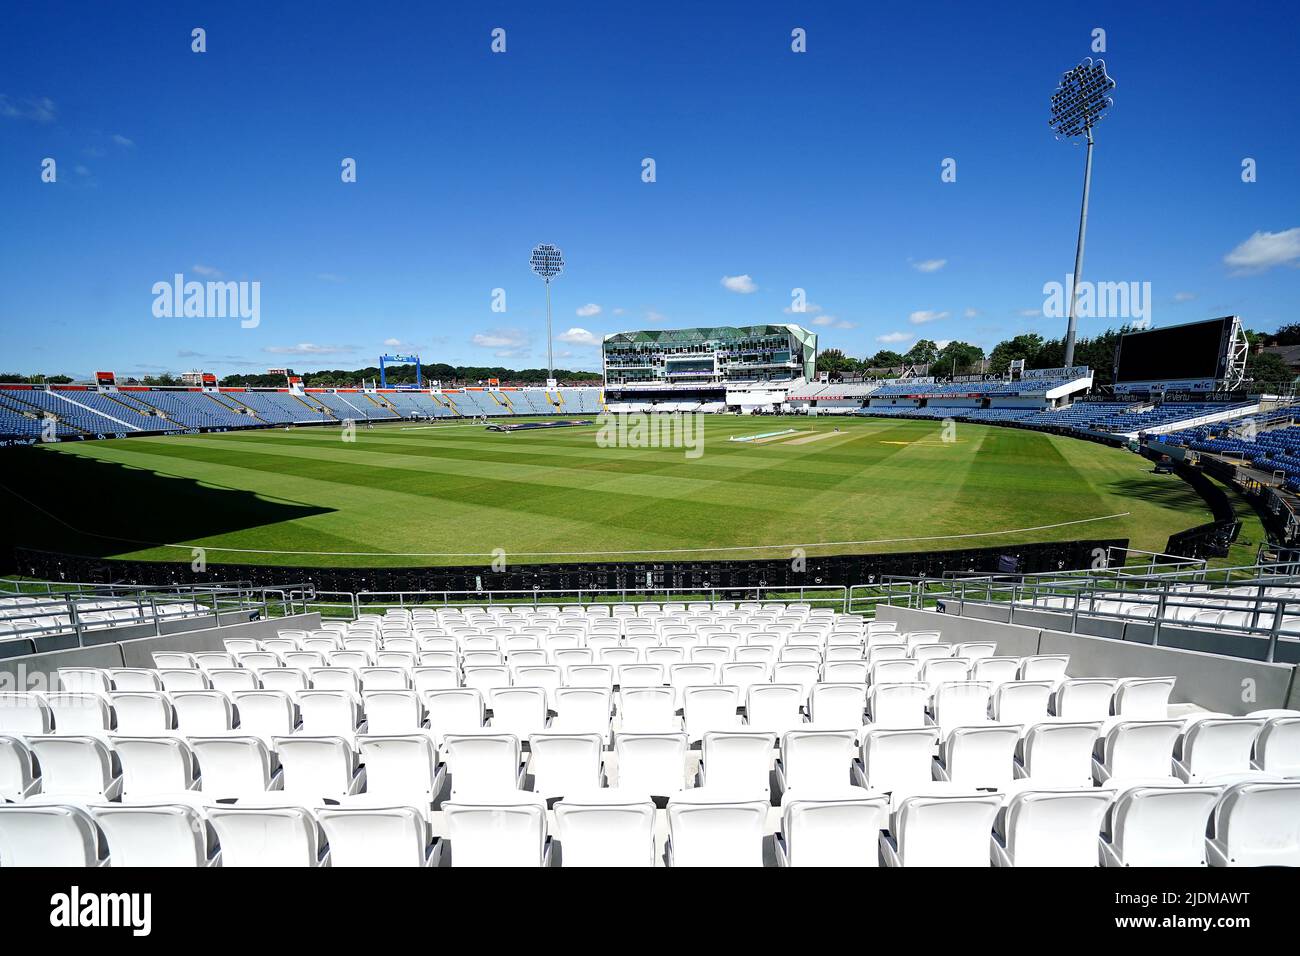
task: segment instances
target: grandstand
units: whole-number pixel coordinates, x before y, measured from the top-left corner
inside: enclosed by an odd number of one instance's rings
[[[1300,756],[1300,701],[1293,683],[1295,639],[1257,636],[1248,621],[1269,607],[1277,620],[1300,621],[1300,577],[1263,565],[1211,580],[1203,570],[954,580],[944,592],[903,579],[791,601],[753,590],[735,595],[605,594],[457,604],[409,594],[403,605],[374,606],[361,594],[316,596],[310,588],[238,596],[241,607],[280,608],[284,616],[197,627],[154,638],[123,637],[100,647],[0,659],[0,675],[20,673],[45,688],[0,694],[0,865],[427,867],[737,866],[1220,867],[1300,865]],[[1159,607],[1170,622],[1151,640],[1099,638],[1078,611],[1092,606],[1099,622],[1139,607]],[[1210,627],[1223,645],[1218,653],[1184,650]],[[1232,618],[1201,616],[1232,600],[1256,602]],[[1153,614],[1132,613],[1122,627],[1153,626]],[[1247,646],[1261,639],[1274,649],[1264,660]]]

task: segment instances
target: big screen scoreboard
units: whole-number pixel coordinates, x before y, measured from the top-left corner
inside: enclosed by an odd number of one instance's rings
[[[1229,376],[1229,350],[1235,337],[1239,319],[1235,315],[1200,322],[1122,335],[1116,352],[1115,377],[1116,391],[1135,390],[1152,386],[1192,391],[1212,391]]]

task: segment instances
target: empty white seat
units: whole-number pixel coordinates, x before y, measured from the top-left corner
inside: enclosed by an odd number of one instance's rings
[[[940,738],[939,728],[932,726],[909,728],[886,728],[870,726],[861,731],[860,763],[854,766],[854,778],[859,786],[880,793],[889,793],[925,785],[933,779],[932,759]],[[872,853],[877,850],[873,842]]]
[[[996,656],[997,650],[996,642],[961,642],[953,645],[953,656],[967,658],[973,662],[978,659],[990,658]]]
[[[673,687],[631,687],[621,689],[618,696],[618,709],[620,717],[620,732],[631,733],[655,733],[676,731],[680,726],[676,716],[676,695]]]
[[[772,733],[747,731],[710,731],[703,734],[701,752],[700,785],[721,793],[770,797],[770,774],[776,737]]]
[[[547,833],[546,804],[543,796],[525,791],[498,793],[490,798],[455,800],[443,805],[452,867],[544,867],[549,865],[550,846]]]
[[[359,731],[364,731],[364,721],[358,696],[351,691],[337,690],[308,690],[299,692],[294,696],[301,715],[301,733],[312,736],[339,736],[350,742]]]
[[[234,724],[234,711],[230,697],[219,690],[175,692],[170,696],[176,711],[176,717],[179,733],[186,735],[208,736],[230,731]]]
[[[349,740],[339,736],[304,736],[274,738],[273,745],[283,768],[283,789],[295,798],[306,801],[305,805],[314,805],[323,798],[336,798],[360,792],[365,781],[365,773]]]
[[[145,736],[141,737],[113,736],[112,741],[113,749],[121,765],[123,780],[122,794],[124,799],[131,800],[198,789],[198,767],[191,747],[184,739],[172,736]]]
[[[316,867],[328,864],[327,842],[314,815],[304,807],[235,805],[210,807],[207,812],[209,821],[217,833],[221,847],[223,867]]]
[[[771,668],[769,664],[757,662],[732,661],[719,666],[719,681],[725,684],[738,687],[742,694],[747,694],[749,687],[754,684],[771,682]]]
[[[109,674],[105,671],[98,668],[86,667],[59,667],[57,671],[58,684],[60,689],[66,692],[108,694],[114,689]]]
[[[559,733],[533,733],[529,739],[530,751],[528,770],[533,778],[532,790],[549,798],[587,792],[601,787],[603,780],[602,754],[605,737],[601,734]]]
[[[766,684],[751,684],[745,701],[746,725],[750,730],[769,732],[778,736],[788,730],[800,727],[804,722],[802,711],[807,696],[801,684]]]
[[[370,734],[357,737],[360,758],[366,769],[366,794],[373,798],[392,801],[396,804],[418,807],[426,811],[430,810],[444,780],[445,768],[440,766],[431,738],[423,733],[401,735]]]
[[[939,753],[934,762],[934,779],[972,788],[999,788],[1011,782],[1014,774],[1013,759],[1019,735],[1019,726],[1003,724],[987,724],[980,726],[960,726],[953,729],[941,743]]]
[[[114,727],[112,710],[107,700],[98,693],[50,693],[45,696],[45,700],[53,714],[55,734],[102,734]]]
[[[953,646],[948,644],[935,643],[933,644],[917,644],[909,646],[909,657],[923,663],[939,659],[953,657]]]
[[[809,698],[808,713],[811,722],[820,726],[837,727],[860,727],[865,721],[867,684],[820,683],[813,686]]]
[[[1093,784],[1093,752],[1102,725],[1099,721],[1054,721],[1037,723],[1028,727],[1017,745],[1015,773],[1016,778],[1029,778],[1038,786],[1083,787]]]
[[[985,682],[994,687],[1006,681],[1018,679],[1020,667],[1020,659],[1013,657],[976,657],[971,660],[970,679]]]
[[[832,661],[828,660],[823,666],[822,681],[826,683],[842,683],[865,684],[868,676],[868,663],[864,660],[848,660]]]
[[[611,724],[611,704],[612,694],[607,687],[562,687],[556,690],[555,703],[556,714],[552,719],[550,730],[557,733],[595,733],[608,741]]]
[[[801,795],[816,797],[821,793],[842,791],[849,784],[858,729],[818,729],[791,730],[781,736],[780,754],[775,767],[778,784],[784,796],[793,789]]]
[[[1262,718],[1220,716],[1212,716],[1190,722],[1176,741],[1173,756],[1173,771],[1178,778],[1186,782],[1198,782],[1217,775],[1251,771],[1251,754],[1254,743],[1265,722]]]
[[[110,694],[109,699],[116,716],[116,729],[119,734],[144,736],[172,732],[176,726],[176,715],[170,697],[159,691],[142,691],[138,692],[119,692]]]
[[[1175,678],[1171,677],[1133,678],[1122,679],[1117,682],[1112,707],[1113,714],[1131,719],[1146,720],[1163,720],[1169,716],[1169,699],[1175,684]]]
[[[1300,866],[1300,780],[1278,781],[1261,780],[1238,783],[1225,790],[1214,808],[1207,846],[1208,863],[1212,866]]]
[[[249,797],[280,789],[283,781],[277,763],[273,761],[267,741],[257,736],[230,735],[206,738],[192,737],[187,740],[201,770],[199,790],[212,800]]]
[[[191,654],[181,652],[152,652],[151,656],[157,669],[191,669],[197,667]]]
[[[43,796],[115,799],[121,796],[122,782],[120,764],[104,739],[98,736],[52,735],[48,736],[28,736],[26,740],[40,767]]]
[[[1118,794],[1107,815],[1107,820],[1099,839],[1102,866],[1207,866],[1206,826],[1223,788],[1215,786],[1187,786],[1171,778],[1169,786],[1140,785],[1128,788]]]
[[[528,739],[530,735],[545,731],[548,720],[547,693],[542,687],[509,687],[505,688],[495,688],[489,693],[488,704],[492,711],[491,726],[494,732],[513,734],[522,741]]]
[[[1104,719],[1109,715],[1116,682],[1112,679],[1090,678],[1072,678],[1061,681],[1052,695],[1051,708],[1053,714],[1066,719],[1087,721]]]
[[[444,736],[451,733],[460,734],[476,731],[484,726],[484,708],[483,697],[479,691],[472,688],[456,688],[431,691],[424,694],[424,703],[428,713],[429,727],[436,744],[441,747]]]
[[[409,668],[415,665],[411,664],[399,666],[379,664],[369,667],[363,667],[358,670],[361,691],[374,690],[387,690],[406,689],[411,686]]]
[[[0,802],[7,800],[17,802],[39,793],[41,785],[35,759],[24,738],[18,735],[0,734]]]
[[[568,794],[554,806],[556,837],[560,843],[561,865],[567,867],[650,867],[654,866],[656,809],[653,802],[620,789]]]
[[[969,681],[970,663],[962,658],[943,657],[927,660],[922,664],[918,680],[928,685],[929,691],[933,695],[941,684]]]
[[[990,836],[993,823],[1002,803],[1001,795],[958,791],[944,793],[908,795],[898,802],[890,817],[889,830],[879,836],[882,859],[885,866],[986,867],[990,865]]]
[[[435,844],[426,814],[416,808],[404,806],[383,807],[342,805],[317,807],[315,814],[329,844],[331,867],[425,867],[436,863]]]
[[[654,797],[665,798],[687,788],[686,756],[689,744],[685,733],[617,733],[615,737],[615,752],[618,788],[629,793],[644,793]]]
[[[733,800],[710,789],[698,789],[675,794],[668,801],[667,812],[669,831],[667,854],[669,865],[679,867],[711,867],[715,866],[758,867],[763,866],[763,843],[769,803],[766,799],[743,801]]]
[[[117,691],[144,691],[163,690],[163,684],[156,669],[136,668],[109,668],[106,673]]]
[[[706,732],[731,730],[740,728],[740,718],[737,712],[740,702],[739,688],[728,685],[687,687],[683,693],[684,727],[691,742],[700,741]]]
[[[105,866],[108,862],[108,846],[102,832],[87,811],[75,806],[28,804],[0,805],[0,858],[6,867],[70,867],[81,868]]]
[[[1252,762],[1253,768],[1287,777],[1300,777],[1300,713],[1285,712],[1266,716],[1264,726],[1256,737]]]
[[[492,690],[499,688],[505,688],[510,686],[510,675],[509,668],[503,664],[493,665],[469,665],[468,660],[463,668],[463,687],[479,690],[486,699]]]
[[[793,797],[783,805],[781,831],[776,838],[778,861],[785,866],[872,867],[880,865],[879,837],[888,824],[889,814],[887,797],[860,789],[846,788],[843,793],[816,798]]]
[[[373,735],[398,735],[423,732],[425,719],[424,706],[415,690],[406,689],[368,690],[362,694],[362,704],[366,719],[366,733]]]
[[[1172,761],[1174,744],[1184,724],[1178,720],[1135,720],[1121,719],[1113,722],[1108,728],[1103,725],[1103,734],[1098,741],[1093,763],[1094,778],[1101,784],[1113,778],[1119,780],[1173,777]]]
[[[939,684],[933,691],[933,705],[934,723],[940,727],[945,735],[955,727],[983,724],[989,721],[988,714],[991,692],[989,685],[978,682],[961,680]]]
[[[231,696],[234,706],[239,710],[240,734],[258,736],[268,741],[275,736],[286,736],[294,733],[298,725],[298,708],[292,697],[286,691],[262,689],[257,691],[236,691]]]
[[[213,689],[228,695],[238,691],[260,689],[259,673],[242,668],[232,667],[230,668],[210,668],[207,672],[210,683]]]
[[[480,798],[520,789],[523,783],[524,771],[519,738],[513,734],[481,732],[465,734],[447,734],[444,738],[441,754],[450,772],[452,801],[469,797]]]
[[[868,695],[868,711],[871,725],[878,727],[916,727],[926,724],[926,708],[929,701],[930,690],[927,684],[914,682],[878,682],[871,685]]]
[[[428,691],[440,689],[453,689],[459,687],[459,673],[458,668],[455,664],[448,666],[419,666],[412,669],[412,684],[415,691],[422,695]]]
[[[1051,866],[1095,867],[1098,860],[1097,842],[1102,820],[1111,802],[1111,791],[1089,787],[1070,789],[1023,789],[1011,795],[996,819],[991,844],[994,866]]]
[[[990,703],[990,714],[996,722],[1029,724],[1045,719],[1048,715],[1048,703],[1054,685],[1049,681],[1007,681],[995,688]]]
[[[308,678],[308,672],[300,668],[280,667],[258,669],[256,672],[263,689],[281,691],[292,693],[307,689],[310,685]],[[168,686],[167,690],[181,689]],[[187,689],[203,689],[201,688],[183,688]]]
[[[555,692],[562,684],[562,674],[559,666],[544,662],[533,664],[517,664],[511,661],[511,686],[524,687],[541,687],[545,693],[547,709],[554,709]]]
[[[886,659],[873,661],[869,668],[869,684],[873,686],[877,684],[915,682],[919,680],[921,667],[921,662],[911,659]]]
[[[710,686],[719,683],[717,664],[697,662],[684,662],[670,665],[668,671],[668,683],[676,692],[676,704],[679,709],[682,705],[682,693],[688,686]]]
[[[157,804],[137,805],[109,803],[88,806],[89,812],[106,836],[111,855],[111,866],[115,869],[125,867],[180,867],[199,868],[217,865],[221,859],[215,833],[204,814],[191,805],[161,801]]]

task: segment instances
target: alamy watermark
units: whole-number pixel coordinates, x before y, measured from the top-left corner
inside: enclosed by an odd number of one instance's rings
[[[209,318],[241,318],[241,328],[256,328],[260,323],[260,281],[187,281],[182,273],[176,273],[171,282],[160,281],[153,284],[153,316],[160,318],[184,317]]]
[[[1085,280],[1078,284],[1076,317],[1083,318],[1129,319],[1148,324],[1151,319],[1151,282],[1092,282]],[[1065,275],[1064,282],[1050,281],[1044,284],[1042,291],[1044,295],[1043,315],[1047,318],[1065,318],[1069,313],[1071,298],[1075,291],[1073,275]]]
[[[603,412],[595,419],[598,425],[597,446],[603,448],[683,448],[687,459],[697,459],[702,456],[704,443],[704,415],[697,413],[653,412]]]

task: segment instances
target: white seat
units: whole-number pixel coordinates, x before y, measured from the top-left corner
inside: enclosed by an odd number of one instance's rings
[[[980,682],[961,680],[939,684],[934,690],[933,705],[934,723],[940,727],[944,735],[956,727],[984,724],[989,722],[988,714],[991,694],[990,686]]]
[[[953,646],[948,644],[935,643],[933,644],[917,644],[909,646],[909,657],[923,664],[930,661],[953,657]]]
[[[843,794],[814,798],[793,797],[783,805],[781,830],[776,839],[778,861],[785,866],[830,867],[874,867],[880,864],[879,838],[889,821],[888,799],[883,796],[849,788]]]
[[[747,694],[750,685],[771,682],[771,668],[769,664],[753,661],[748,662],[740,661],[732,661],[719,666],[719,681],[725,684],[738,687],[742,694]]]
[[[112,800],[119,798],[122,790],[122,775],[119,761],[103,737],[86,735],[27,736],[26,741],[40,768],[42,795],[63,798],[97,798]]]
[[[868,663],[864,660],[845,660],[835,661],[829,660],[823,665],[822,682],[827,683],[842,683],[865,684],[868,676]]]
[[[422,695],[431,690],[444,689],[453,689],[459,687],[459,668],[454,664],[449,666],[418,666],[412,669],[412,686],[417,693]]]
[[[339,690],[308,690],[299,692],[294,696],[301,716],[301,734],[320,737],[337,736],[351,742],[358,732],[364,732],[364,721],[358,696],[351,691]]]
[[[126,801],[197,789],[199,782],[198,767],[191,747],[184,739],[172,736],[113,736],[112,741],[113,749],[121,765],[123,779],[122,796]]]
[[[1101,727],[1100,721],[1052,721],[1036,723],[1028,727],[1017,745],[1015,777],[1031,779],[1036,786],[1053,787],[1084,787],[1093,784],[1093,753]]]
[[[30,804],[0,805],[0,858],[6,867],[56,867],[81,868],[105,866],[108,862],[108,846],[101,830],[87,811],[75,806]]]
[[[891,867],[988,867],[990,863],[989,841],[993,823],[1002,802],[1000,795],[956,790],[950,793],[909,795],[901,800],[891,814],[888,832],[880,834],[880,844],[883,863]]]
[[[107,672],[98,668],[86,667],[61,667],[57,669],[58,686],[63,692],[109,694],[113,689],[111,678]]]
[[[546,818],[546,803],[542,796],[524,791],[499,793],[495,797],[476,800],[456,800],[443,805],[453,867],[544,867],[549,865],[550,852]]]
[[[961,642],[953,645],[953,656],[966,658],[973,662],[978,659],[990,658],[996,656],[997,650],[996,642]]]
[[[90,805],[87,810],[105,834],[111,853],[111,866],[115,869],[125,867],[174,867],[203,868],[219,864],[221,855],[215,833],[203,812],[188,804],[161,801],[157,804],[137,805],[111,803]]]
[[[710,731],[703,734],[701,751],[700,786],[735,795],[751,795],[770,799],[770,774],[776,737],[773,733],[748,731]]]
[[[452,733],[461,734],[477,731],[484,726],[484,706],[482,694],[473,688],[456,688],[431,691],[424,694],[424,703],[428,713],[429,728],[437,746],[441,747],[445,736]]]
[[[365,781],[365,770],[360,767],[351,740],[338,736],[310,736],[274,737],[273,747],[280,759],[283,770],[283,789],[295,798],[307,801],[306,805],[314,805],[323,798],[336,798],[360,792]]]
[[[1251,754],[1254,743],[1265,722],[1263,718],[1219,716],[1209,717],[1190,723],[1176,741],[1173,756],[1173,772],[1183,782],[1199,782],[1216,775],[1251,771]]]
[[[912,728],[887,728],[868,726],[861,732],[860,763],[854,767],[855,782],[861,787],[879,793],[890,793],[927,784],[933,779],[932,759],[939,740],[939,729],[931,725]],[[873,842],[872,853],[877,848]]]
[[[513,734],[481,732],[465,734],[447,734],[444,738],[441,754],[451,774],[451,799],[480,798],[520,789],[523,782],[524,768],[521,758],[521,746],[519,738]]]
[[[804,700],[808,698],[812,688],[820,679],[820,666],[818,662],[780,661],[773,666],[771,682],[781,684],[798,684],[803,688]]]
[[[231,735],[205,738],[191,737],[188,742],[202,773],[199,783],[199,790],[213,801],[225,798],[241,798],[260,795],[282,787],[282,777],[277,762],[273,761],[267,741],[257,736]]]
[[[489,665],[470,665],[467,659],[463,671],[463,687],[478,690],[486,699],[492,690],[499,688],[505,688],[510,686],[510,675],[509,668],[503,664]]]
[[[687,687],[683,693],[684,727],[692,743],[701,740],[706,732],[740,729],[741,721],[737,712],[740,704],[739,688],[727,685]]]
[[[971,660],[970,679],[987,683],[994,687],[1004,682],[1018,679],[1020,667],[1020,659],[1013,657],[976,657]]]
[[[1103,726],[1103,735],[1099,738],[1093,762],[1094,779],[1100,784],[1114,777],[1119,780],[1173,777],[1172,761],[1174,744],[1183,727],[1182,720],[1134,720],[1122,719],[1111,722],[1109,727]]]
[[[869,668],[869,684],[873,686],[886,683],[902,683],[915,682],[919,680],[921,669],[921,663],[911,659],[884,659],[872,661]]]
[[[868,695],[868,712],[872,726],[905,728],[921,726],[926,723],[926,707],[929,700],[930,690],[927,684],[914,682],[878,682],[871,685]]]
[[[995,722],[1029,724],[1045,719],[1048,715],[1048,706],[1053,684],[1049,681],[1007,681],[994,688],[990,704],[990,713]]]
[[[185,735],[206,736],[229,732],[234,726],[234,709],[230,698],[219,690],[175,692],[170,697],[175,708],[177,724],[180,733]]]
[[[417,807],[428,813],[441,789],[445,773],[439,762],[430,736],[424,733],[404,734],[370,734],[357,737],[360,758],[366,769],[366,794],[374,799],[391,800],[396,804]]]
[[[732,800],[722,793],[702,789],[677,793],[668,800],[667,811],[669,833],[667,852],[669,865],[677,867],[761,867],[763,863],[763,842],[769,804],[767,800]]]
[[[533,733],[529,739],[530,753],[528,769],[533,778],[532,790],[549,798],[587,792],[601,787],[603,775],[602,759],[605,736],[598,734],[552,733]]]
[[[661,664],[629,663],[616,664],[616,682],[620,689],[648,687],[660,687],[666,685],[666,667]]]
[[[1088,787],[1071,789],[1023,789],[1013,794],[998,815],[991,841],[992,859],[995,866],[1008,867],[1095,867],[1098,861],[1097,840],[1103,818],[1110,804],[1112,793],[1104,789]]]
[[[1069,655],[1035,655],[1022,658],[1019,676],[1019,680],[1041,680],[1058,681],[1065,678],[1069,660]]]
[[[361,692],[376,690],[398,690],[410,688],[411,684],[408,668],[414,664],[399,666],[377,664],[376,666],[359,668],[358,673]]]
[[[0,802],[7,800],[17,802],[39,793],[42,787],[34,757],[24,738],[18,735],[0,734]]]
[[[264,668],[256,671],[263,690],[282,691],[288,693],[295,693],[309,688],[308,672],[299,668],[282,667],[278,668]],[[204,689],[202,688],[176,688],[168,686],[169,691],[179,689]]]
[[[267,741],[276,736],[286,736],[294,733],[298,725],[298,708],[292,697],[286,691],[262,689],[263,690],[235,692],[230,696],[239,714],[241,734],[258,736]]]
[[[259,689],[261,685],[257,672],[241,668],[211,668],[207,671],[209,680],[213,689],[228,695],[238,691]]]
[[[170,733],[176,728],[176,714],[170,698],[160,691],[143,691],[139,692],[119,692],[108,695],[116,717],[116,729],[119,734],[143,736]]]
[[[676,692],[676,705],[679,709],[682,705],[683,693],[688,686],[710,686],[718,683],[718,668],[716,664],[696,662],[672,664],[668,670],[668,683]]]
[[[326,840],[314,815],[304,807],[282,806],[211,806],[207,811],[209,820],[216,832],[221,846],[223,867],[317,867],[327,865],[329,859]]]
[[[562,684],[562,674],[559,666],[543,662],[534,664],[516,664],[511,662],[511,686],[524,687],[541,687],[546,695],[546,707],[551,710],[555,710],[555,693]]]
[[[1175,684],[1175,678],[1171,677],[1155,678],[1134,678],[1122,679],[1117,682],[1112,707],[1112,713],[1129,719],[1146,720],[1163,720],[1169,716],[1169,699]]]
[[[610,735],[612,694],[607,687],[562,687],[556,690],[555,703],[556,716],[552,718],[550,730],[556,733],[596,733],[604,740],[608,740]]]
[[[849,785],[858,728],[842,729],[809,729],[789,731],[782,735],[780,742],[780,754],[775,767],[777,780],[783,796],[793,789],[805,796],[816,796],[821,792],[842,790]]]
[[[163,690],[163,685],[156,669],[136,668],[111,668],[106,671],[116,691],[146,691]]]
[[[97,693],[51,693],[44,696],[53,714],[55,734],[91,735],[102,734],[114,728],[114,716],[107,700]]]
[[[622,733],[650,733],[673,732],[680,728],[680,724],[676,717],[675,692],[672,687],[637,687],[623,688],[618,694],[619,728]]]
[[[1300,866],[1300,780],[1283,781],[1252,781],[1236,784],[1226,789],[1218,801],[1213,813],[1207,847],[1208,862],[1212,866]]]
[[[960,658],[944,657],[927,660],[922,664],[919,677],[919,681],[928,685],[929,691],[933,696],[941,684],[950,683],[965,682],[969,681],[970,665],[968,661]]]
[[[655,860],[655,831],[656,809],[653,802],[620,789],[568,794],[554,806],[556,836],[561,846],[561,866],[568,867],[653,867]]]
[[[765,731],[779,736],[788,730],[799,728],[805,722],[801,710],[807,697],[802,686],[795,684],[754,684],[749,687],[745,703],[746,725],[752,731]],[[860,715],[855,725],[861,723]],[[837,726],[833,722],[827,726]]]
[[[1014,775],[1014,754],[1019,735],[1019,726],[1003,724],[987,724],[980,726],[960,726],[953,729],[941,743],[939,753],[934,762],[934,779],[972,788],[999,788],[1011,782]]]
[[[860,727],[865,721],[867,687],[865,683],[854,684],[838,683],[832,684],[820,683],[813,686],[810,696],[808,712],[810,721],[820,726],[839,727]]]
[[[1075,678],[1062,680],[1054,692],[1051,703],[1052,714],[1066,719],[1083,721],[1101,720],[1110,715],[1110,708],[1116,684],[1116,680],[1095,678]]]
[[[1169,786],[1132,786],[1119,793],[1107,815],[1107,823],[1098,839],[1102,866],[1207,866],[1207,824],[1223,788],[1215,786],[1187,786],[1171,778]]]
[[[540,687],[510,687],[493,689],[489,694],[488,704],[492,711],[490,723],[493,732],[513,734],[522,741],[528,739],[532,734],[544,732],[547,727],[548,718],[547,695],[545,689]]]
[[[1287,777],[1300,777],[1300,713],[1285,712],[1266,716],[1265,723],[1256,738],[1252,762],[1253,768]]]
[[[688,741],[685,733],[617,733],[615,737],[615,753],[617,773],[617,788],[627,792],[648,794],[653,797],[666,798],[687,788],[686,765]]]
[[[413,807],[403,806],[382,807],[368,806],[324,806],[316,809],[315,814],[328,840],[331,867],[432,867],[436,863],[435,845],[426,813]]]

